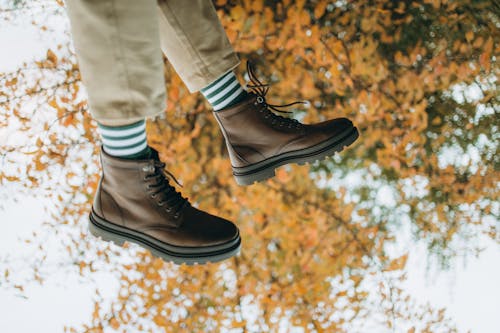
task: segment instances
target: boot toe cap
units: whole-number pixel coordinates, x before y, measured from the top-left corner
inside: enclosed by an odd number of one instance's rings
[[[339,133],[352,128],[354,127],[352,121],[347,118],[337,118],[329,120],[314,125],[316,128],[328,133]]]
[[[225,219],[216,216],[210,215],[210,222],[206,224],[203,230],[203,236],[204,240],[208,243],[210,243],[206,245],[217,245],[233,241],[239,237],[239,230],[235,224]]]
[[[231,242],[239,238],[239,230],[235,224],[230,221],[220,217],[212,215],[200,210],[195,209],[189,214],[189,216],[185,221],[183,228],[185,228],[187,233],[191,235],[193,245],[206,247],[219,245]]]

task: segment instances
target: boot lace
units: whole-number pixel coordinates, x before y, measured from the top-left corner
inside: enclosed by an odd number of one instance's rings
[[[296,101],[291,103],[279,105],[267,103],[265,97],[270,89],[270,84],[261,82],[256,76],[254,66],[247,60],[247,71],[251,83],[247,84],[247,86],[257,97],[257,103],[264,106],[258,111],[264,113],[264,119],[271,119],[271,124],[282,127],[286,126],[291,129],[292,128],[300,129],[303,125],[295,119],[278,115],[270,111],[271,110],[281,113],[288,114],[294,113],[290,111],[283,110],[281,109],[298,104],[307,104],[303,101]]]
[[[144,167],[144,171],[151,172],[145,176],[145,180],[153,179],[152,183],[147,186],[150,191],[150,197],[156,200],[158,206],[165,206],[165,212],[172,214],[173,218],[178,218],[183,208],[190,203],[187,198],[182,197],[181,193],[177,192],[174,186],[169,183],[168,178],[172,179],[178,186],[183,187],[169,171],[165,169],[165,163],[156,160],[151,164]]]

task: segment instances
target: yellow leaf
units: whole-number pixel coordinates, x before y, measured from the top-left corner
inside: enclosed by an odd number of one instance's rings
[[[52,108],[58,109],[59,107],[57,103],[56,99],[52,98],[54,99],[51,99],[48,103],[48,105],[54,107]]]
[[[442,123],[442,119],[439,117],[437,117],[433,119],[431,123],[431,124],[436,126],[441,124]]]
[[[326,9],[327,3],[327,1],[320,1],[316,6],[314,10],[314,15],[316,19],[318,19],[324,15]]]
[[[405,267],[407,260],[408,254],[406,254],[402,256],[391,261],[389,265],[385,270],[386,271],[391,271],[403,269]]]
[[[245,11],[242,6],[236,6],[231,9],[231,17],[236,21],[242,20],[245,16]]]
[[[483,50],[486,54],[490,54],[492,53],[493,45],[493,40],[491,36],[487,39],[487,40],[484,46],[483,45]]]
[[[304,6],[306,1],[304,0],[297,0],[296,3],[296,5],[297,9],[302,10]]]
[[[46,165],[44,163],[40,162],[40,160],[39,159],[35,159],[35,170],[38,171],[42,171],[46,169]]]
[[[58,59],[55,53],[50,49],[47,50],[47,55],[46,55],[48,60],[54,64],[54,65],[57,64]]]
[[[468,31],[465,35],[467,41],[470,42],[473,38],[474,37],[474,33],[472,31]]]
[[[241,321],[239,321],[233,320],[231,326],[233,328],[244,328],[246,326],[246,322],[245,320]]]
[[[118,320],[114,317],[110,319],[109,323],[112,328],[116,330],[117,329],[120,327],[120,322],[119,324]]]
[[[373,23],[371,18],[362,18],[361,21],[361,28],[364,32],[368,32],[372,30],[373,28]]]
[[[62,123],[63,126],[67,127],[73,123],[74,122],[74,118],[73,113],[71,113],[69,114],[62,119],[63,120]]]
[[[484,41],[482,37],[479,37],[475,39],[473,45],[474,48],[478,48],[481,47]]]
[[[252,3],[252,9],[253,11],[258,13],[262,12],[263,8],[263,1],[261,0],[254,0]]]
[[[14,86],[16,83],[17,85],[18,79],[16,77],[11,80],[5,82],[5,86],[7,87]]]

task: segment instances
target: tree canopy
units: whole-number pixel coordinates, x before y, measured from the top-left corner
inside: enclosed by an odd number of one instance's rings
[[[0,183],[21,193],[35,193],[51,200],[49,228],[58,232],[71,263],[86,278],[101,270],[113,270],[120,278],[120,289],[110,309],[102,308],[97,294],[94,313],[85,328],[87,332],[101,332],[108,327],[121,331],[204,332],[208,331],[263,332],[301,328],[306,332],[343,332],[366,331],[369,324],[398,332],[447,332],[455,330],[442,309],[418,306],[402,289],[408,252],[388,251],[402,225],[409,225],[416,240],[424,240],[432,254],[445,264],[457,256],[474,254],[483,235],[499,242],[498,73],[500,8],[497,2],[477,0],[362,1],[218,0],[214,2],[231,41],[243,60],[253,61],[262,80],[272,84],[267,98],[272,102],[309,101],[293,115],[307,123],[335,117],[350,117],[362,134],[355,145],[334,158],[309,166],[292,166],[280,168],[275,179],[248,187],[240,187],[234,182],[223,138],[202,95],[189,93],[166,59],[165,76],[169,102],[164,117],[148,120],[148,140],[183,184],[182,192],[203,209],[235,221],[242,233],[242,254],[223,263],[188,267],[166,263],[134,245],[121,249],[87,236],[87,216],[99,176],[98,145],[99,139],[89,113],[75,55],[68,39],[56,49],[48,50],[45,58],[8,73],[0,73],[0,128],[14,130],[24,139],[0,142],[1,158]],[[45,245],[36,235],[29,241],[40,247],[40,257],[33,264],[33,277],[41,282],[49,273],[43,270]],[[1,284],[23,288],[6,264]],[[43,4],[48,15],[65,17],[63,8]],[[54,29],[48,19],[32,23],[42,31]],[[10,11],[0,13],[7,20],[17,19]],[[15,4],[20,10],[31,3],[22,1]],[[68,332],[82,330],[68,327]]]

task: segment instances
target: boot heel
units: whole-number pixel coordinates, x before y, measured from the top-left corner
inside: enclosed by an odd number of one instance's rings
[[[92,214],[90,216],[89,225],[88,223],[89,232],[94,236],[100,238],[105,241],[112,242],[117,245],[122,247],[125,241],[124,239],[123,239],[119,236],[115,234],[108,232],[107,231],[100,228],[96,225],[93,223]]]
[[[269,167],[269,168],[255,172],[250,174],[242,175],[233,174],[238,185],[251,185],[256,182],[261,182],[274,177],[275,175],[275,170],[273,166]]]

